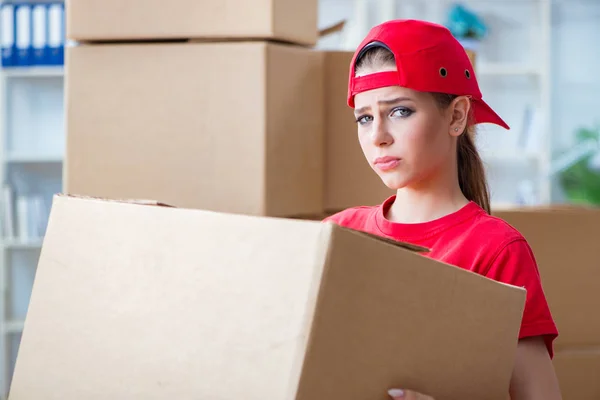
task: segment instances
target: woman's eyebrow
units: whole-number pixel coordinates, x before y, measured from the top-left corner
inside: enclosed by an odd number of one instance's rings
[[[387,105],[396,104],[403,101],[412,100],[410,97],[401,96],[401,97],[394,98],[390,99],[386,99],[378,101],[379,106],[380,105]],[[365,112],[370,109],[370,106],[366,106],[356,109],[355,110],[355,114],[360,114]]]

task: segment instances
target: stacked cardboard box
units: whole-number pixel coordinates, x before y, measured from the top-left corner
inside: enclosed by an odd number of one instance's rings
[[[600,314],[600,209],[595,209],[568,207],[540,209],[499,210],[494,213],[519,229],[529,242],[539,265],[540,273],[551,310],[555,318],[560,334],[556,342],[556,354],[554,363],[563,393],[564,399],[591,400],[600,399]]]
[[[320,213],[323,209],[323,78],[322,54],[310,48],[317,40],[317,1],[273,0],[254,1],[238,0],[205,1],[191,0],[156,1],[140,0],[74,0],[67,2],[67,37],[80,45],[68,48],[66,56],[67,150],[65,189],[69,193],[112,198],[151,198],[179,206],[258,215],[289,216]]]

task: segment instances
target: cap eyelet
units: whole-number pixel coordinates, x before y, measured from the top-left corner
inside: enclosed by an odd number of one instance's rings
[[[470,79],[471,78],[471,74],[469,70],[467,69],[465,69],[465,75],[467,79]]]
[[[447,77],[448,72],[447,72],[446,68],[442,67],[439,70],[439,72],[440,76],[444,78]]]

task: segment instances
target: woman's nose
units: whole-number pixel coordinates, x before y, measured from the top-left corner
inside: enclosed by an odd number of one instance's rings
[[[379,118],[375,118],[372,125],[371,139],[373,144],[376,146],[390,146],[393,142],[393,138],[390,134],[388,130],[387,126],[384,121]]]

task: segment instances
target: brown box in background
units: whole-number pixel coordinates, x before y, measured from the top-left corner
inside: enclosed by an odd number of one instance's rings
[[[110,198],[151,198],[178,206],[258,215],[287,216],[322,213],[323,207],[323,82],[322,53],[303,47],[262,42],[223,43],[165,43],[86,45],[68,48],[66,58],[66,86],[67,150],[64,184],[67,193]]]
[[[476,58],[477,54],[476,51],[469,49],[465,49],[465,51],[467,54],[475,72],[478,72],[474,69],[476,69]]]
[[[600,210],[596,209],[562,208],[498,210],[493,213],[505,220],[521,232],[530,244],[538,264],[545,293],[559,331],[559,337],[555,343],[557,349],[600,345],[600,313],[598,309],[600,305]]]
[[[314,46],[317,40],[317,25],[318,5],[316,0],[168,0],[66,0],[67,38],[78,41],[125,41],[153,39],[270,39]]]
[[[330,211],[339,211],[349,207],[367,205],[376,205],[381,203],[394,192],[385,186],[382,181],[369,165],[360,147],[357,135],[357,126],[352,109],[347,104],[349,69],[353,53],[342,51],[326,51],[325,56],[325,182],[325,210]]]
[[[35,399],[59,400],[142,399],[348,400],[385,399],[389,388],[401,385],[445,399],[507,399],[526,291],[417,254],[424,249],[374,237],[327,223],[228,214],[61,196],[55,197],[43,246],[13,380],[10,400]]]
[[[600,400],[600,319],[600,260],[600,209],[585,207],[555,205],[551,207],[527,207],[516,209],[495,210],[494,214],[511,224],[523,234],[530,244],[538,264],[545,293],[559,331],[559,336],[555,343],[556,354],[553,361],[564,400]]]
[[[560,385],[562,394],[564,400],[600,400],[600,350],[596,349],[588,351],[572,351],[558,352],[555,356],[553,362]]]

